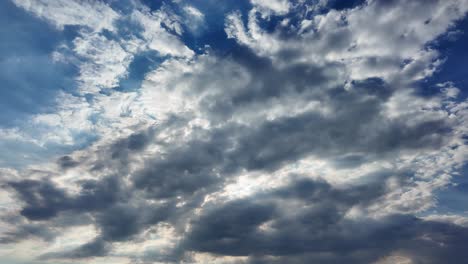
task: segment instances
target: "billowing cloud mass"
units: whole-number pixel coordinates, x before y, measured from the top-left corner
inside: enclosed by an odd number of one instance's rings
[[[461,263],[468,258],[468,190],[467,186],[468,130],[467,75],[456,74],[467,67],[454,58],[468,58],[464,48],[468,42],[468,0],[367,0],[357,1],[313,0],[190,1],[8,0],[0,3],[3,24],[0,69],[1,92],[0,135],[0,262],[16,264],[109,263],[135,264],[158,263],[372,263]]]

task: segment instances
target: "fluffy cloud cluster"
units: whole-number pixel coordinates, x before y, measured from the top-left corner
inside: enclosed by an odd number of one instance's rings
[[[20,169],[2,168],[2,198],[5,202],[0,231],[0,255],[11,262],[33,258],[44,263],[85,263],[91,260],[95,263],[453,263],[468,256],[463,248],[468,242],[467,220],[463,215],[429,214],[430,209],[437,207],[437,192],[451,185],[467,160],[466,138],[468,117],[468,103],[457,97],[461,91],[450,83],[442,83],[430,94],[424,93],[424,81],[443,65],[443,57],[428,44],[447,32],[468,10],[468,2],[464,0],[436,1],[361,1],[345,8],[334,7],[331,1],[251,1],[249,10],[233,10],[226,13],[223,25],[227,42],[233,41],[234,49],[224,50],[203,47],[202,52],[189,48],[187,30],[195,39],[209,15],[178,0],[154,10],[137,1],[130,1],[127,8],[115,11],[112,6],[96,1],[36,1],[13,1],[20,7],[54,24],[60,29],[72,25],[80,27],[73,41],[58,47],[53,57],[78,66],[77,92],[61,94],[56,113],[34,115],[35,126],[43,127],[40,133],[27,126],[24,135],[15,135],[19,128],[0,131],[2,138],[13,137],[46,147],[46,141],[72,145],[84,134],[96,135],[95,142],[65,155],[54,157],[54,161],[26,166]],[[131,75],[130,66],[138,57],[153,54],[160,60],[130,89],[124,90],[120,83]]]

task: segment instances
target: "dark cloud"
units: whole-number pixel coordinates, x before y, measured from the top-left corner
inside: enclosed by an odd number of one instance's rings
[[[123,182],[117,177],[109,177],[99,180],[92,180],[80,181],[81,192],[75,197],[71,198],[69,203],[71,204],[70,208],[77,211],[96,211],[104,209],[116,203],[121,200],[125,200],[127,195]]]
[[[108,242],[133,240],[146,229],[160,222],[167,222],[181,226],[191,218],[190,214],[201,205],[206,195],[219,189],[243,170],[271,172],[308,155],[331,159],[337,168],[355,167],[365,162],[399,151],[430,148],[436,149],[450,130],[444,120],[440,120],[411,124],[406,119],[387,120],[382,113],[382,105],[393,92],[382,79],[373,78],[351,83],[351,90],[337,87],[316,93],[333,109],[333,113],[327,116],[311,111],[252,124],[241,124],[227,120],[218,128],[207,130],[200,128],[195,129],[188,141],[159,142],[154,138],[168,129],[179,130],[188,123],[182,118],[171,119],[165,127],[137,132],[102,149],[97,161],[91,166],[93,171],[101,171],[107,168],[120,168],[119,174],[96,180],[77,181],[81,191],[73,196],[49,181],[24,180],[9,183],[25,205],[21,211],[23,216],[32,221],[49,220],[68,212],[75,214],[92,214],[100,233],[97,240]],[[209,215],[201,219],[185,242],[188,249],[231,255],[281,254],[300,254],[305,251],[318,251],[336,247],[345,251],[351,241],[342,240],[344,244],[303,247],[302,243],[315,244],[324,239],[335,240],[343,239],[340,232],[347,228],[342,216],[351,206],[376,199],[383,194],[382,183],[338,192],[326,184],[303,181],[288,189],[280,190],[266,198],[262,198],[264,202],[239,201],[212,213],[214,215],[227,215],[226,219]],[[160,156],[146,158],[141,169],[130,174],[131,186],[124,182],[123,177],[129,172],[128,164],[151,143],[163,146],[165,150]],[[295,199],[315,203],[320,199],[320,205],[302,212],[294,212],[295,216],[281,215],[281,201]],[[260,85],[271,90],[260,91],[259,99],[244,100],[242,93],[233,93],[231,100],[237,105],[258,103],[263,98],[281,96],[280,89],[273,91],[278,80]],[[307,85],[309,76],[307,67],[299,66],[282,76],[281,84],[288,83],[286,76],[298,87]],[[74,251],[70,256],[92,256],[112,246],[92,243]],[[163,206],[151,206],[144,202],[135,202],[134,198],[139,193],[148,199],[166,201]],[[275,233],[268,234],[263,233],[257,229],[263,222],[274,220]],[[59,159],[60,167],[65,168],[79,165],[68,156]],[[285,245],[266,241],[290,241]],[[314,234],[318,230],[329,230],[324,234]],[[180,201],[186,204],[182,208],[175,207]],[[296,92],[307,94],[304,89]],[[96,253],[90,249],[96,245]],[[260,249],[253,245],[264,245]]]
[[[189,91],[196,97],[200,93],[208,90],[211,94],[202,98],[199,106],[210,118],[212,122],[224,122],[240,112],[248,110],[254,111],[263,107],[268,103],[275,100],[297,97],[299,101],[310,99],[318,99],[329,86],[340,80],[340,73],[343,69],[343,65],[336,63],[331,63],[324,65],[320,65],[301,63],[294,64],[284,68],[279,69],[271,59],[261,57],[250,50],[239,46],[221,60],[213,62],[206,66],[214,70],[181,77],[181,82],[187,81],[191,83],[194,88]],[[238,82],[246,81],[245,73],[251,78],[246,84],[239,87]],[[236,77],[233,82],[225,82],[224,79]],[[209,85],[214,82],[220,82],[219,86]],[[234,64],[226,67],[226,61]],[[229,75],[225,72],[229,70]]]
[[[135,201],[129,196],[128,187],[117,177],[109,177],[98,180],[82,180],[77,182],[80,188],[80,192],[74,195],[68,194],[65,190],[46,180],[41,181],[27,180],[9,183],[25,206],[20,212],[31,224],[17,225],[16,231],[6,233],[1,239],[1,243],[12,243],[31,237],[39,237],[43,239],[50,240],[59,234],[59,229],[77,225],[93,224],[98,228],[99,233],[95,240],[71,251],[50,253],[43,256],[43,258],[84,258],[105,255],[112,247],[111,242],[120,241],[125,241],[133,239],[144,230],[163,221],[170,221],[177,225],[177,217],[185,214],[186,207],[176,208],[175,204],[177,200],[168,201],[158,205],[148,203],[144,201]],[[57,232],[50,231],[58,227]],[[188,209],[192,203],[188,202]],[[136,195],[136,189],[132,195]]]
[[[212,252],[225,255],[241,255],[248,252],[249,249],[254,249],[253,244],[261,244],[261,239],[256,228],[261,224],[271,219],[274,214],[275,208],[272,204],[265,204],[246,201],[236,201],[210,211],[206,215],[201,217],[195,225],[193,231],[188,237],[187,247],[199,251]],[[260,254],[260,249],[255,251]]]
[[[79,163],[72,158],[73,157],[68,156],[64,156],[60,158],[59,158],[57,162],[60,167],[64,169],[76,167]]]
[[[410,216],[389,216],[382,219],[345,219],[345,212],[353,206],[367,204],[383,192],[382,188],[359,187],[341,190],[332,187],[325,183],[306,181],[297,182],[280,190],[249,198],[215,206],[193,222],[193,226],[182,246],[190,250],[214,253],[218,255],[241,256],[250,256],[250,263],[309,263],[318,261],[322,263],[371,263],[396,252],[410,257],[417,263],[438,263],[446,261],[453,263],[466,256],[461,247],[468,242],[466,236],[468,229],[450,224],[426,221]]]
[[[444,137],[450,130],[443,120],[426,122],[414,125],[406,124],[404,120],[386,121],[379,114],[378,104],[372,100],[363,104],[357,104],[342,113],[337,112],[333,117],[327,118],[314,112],[306,113],[292,117],[280,118],[263,124],[257,128],[249,130],[246,134],[240,137],[237,149],[230,156],[240,166],[250,169],[264,169],[268,170],[278,168],[286,162],[294,161],[306,155],[315,155],[319,157],[330,157],[357,152],[361,152],[370,155],[385,155],[394,151],[400,151],[405,149],[438,148],[441,144]]]
[[[42,224],[33,224],[25,223],[19,224],[23,221],[16,219],[17,222],[11,223],[16,225],[16,229],[13,231],[8,231],[3,233],[0,237],[0,244],[9,244],[16,243],[25,239],[38,238],[42,239],[42,240],[51,242],[57,236],[57,232],[54,232],[49,226]]]
[[[102,238],[113,241],[121,241],[126,239],[132,235],[137,234],[141,225],[138,221],[139,221],[139,211],[134,208],[127,206],[121,206],[117,205],[103,211],[99,213],[97,221],[102,231]],[[120,217],[116,217],[117,214]]]
[[[333,241],[345,230],[344,221],[344,215],[351,206],[370,201],[380,193],[378,188],[359,188],[359,190],[336,190],[326,183],[303,180],[270,193],[260,194],[249,199],[234,201],[227,204],[214,206],[216,208],[208,211],[193,223],[192,231],[188,234],[185,246],[192,250],[210,252],[217,254],[242,256],[257,255],[287,255],[310,251],[325,251],[327,246],[327,239]],[[337,250],[347,242],[342,240],[333,248]],[[261,225],[269,223],[263,230]]]
[[[76,181],[81,191],[73,196],[49,181],[27,180],[9,183],[24,204],[21,215],[32,221],[50,221],[65,213],[80,215],[91,214],[100,233],[95,241],[69,252],[55,253],[47,257],[78,258],[103,255],[111,248],[112,242],[136,239],[144,230],[161,222],[168,222],[179,227],[179,232],[192,217],[193,210],[200,207],[206,195],[218,190],[242,171],[264,171],[269,173],[309,155],[331,159],[337,168],[351,168],[371,160],[405,150],[437,149],[450,130],[444,119],[411,124],[407,119],[387,119],[382,113],[382,104],[392,95],[392,90],[382,79],[372,78],[361,81],[352,81],[350,91],[340,87],[322,90],[312,87],[292,91],[308,96],[313,94],[322,98],[332,109],[332,114],[326,115],[311,111],[250,124],[240,124],[234,121],[213,121],[223,126],[210,129],[196,128],[188,140],[166,142],[156,140],[156,136],[171,129],[178,131],[188,123],[183,117],[172,118],[167,125],[135,133],[100,150],[96,162],[92,161],[91,171],[102,171],[119,168],[117,174],[94,180]],[[190,250],[237,256],[262,255],[284,256],[332,250],[343,255],[353,254],[360,249],[369,253],[368,260],[383,255],[372,251],[370,242],[366,242],[373,233],[354,229],[356,224],[344,219],[345,212],[353,206],[372,201],[384,194],[382,182],[354,189],[336,190],[327,184],[304,181],[262,197],[258,201],[246,200],[238,201],[210,210],[194,223],[193,229],[184,240],[179,252]],[[279,86],[291,83],[296,87],[305,87],[312,80],[320,79],[313,70],[305,66],[298,66],[285,72],[279,79],[262,83],[259,90],[250,95],[247,90],[212,98],[217,103],[228,97],[234,108],[261,103],[269,97],[285,96]],[[164,153],[145,159],[142,168],[130,173],[129,166],[135,156],[144,151],[150,143],[164,147]],[[68,156],[59,159],[59,165],[64,169],[80,165]],[[306,206],[302,211],[289,211],[291,200],[298,200]],[[164,201],[161,206],[135,200],[139,194],[146,199]],[[263,231],[259,226],[270,221],[272,231]],[[360,232],[354,240],[348,233]],[[130,174],[130,185],[123,179]],[[176,207],[181,201],[186,205]],[[221,109],[218,113],[230,112]],[[372,226],[379,223],[364,223]]]
[[[215,142],[189,142],[187,148],[178,149],[162,160],[151,161],[147,163],[146,168],[139,172],[134,179],[135,187],[145,190],[151,196],[157,198],[166,198],[195,193],[198,189],[208,187],[219,180],[214,171],[217,163],[219,163],[223,156]]]
[[[16,192],[21,200],[26,204],[20,213],[27,218],[33,220],[43,220],[51,218],[57,215],[58,212],[63,208],[67,208],[67,202],[68,198],[65,192],[50,182],[44,181],[28,180],[24,180],[19,182],[11,182],[10,185]]]
[[[110,150],[112,159],[118,159],[116,158],[123,159],[128,158],[130,152],[140,151],[144,149],[148,144],[150,142],[154,132],[150,130],[146,131],[143,131],[133,134],[126,138],[119,140],[110,146]]]
[[[341,87],[329,90],[322,97],[334,110],[328,117],[313,110],[293,116],[280,117],[273,120],[247,124],[225,121],[222,126],[208,131],[196,130],[191,140],[184,142],[176,142],[166,145],[166,153],[154,159],[147,160],[143,169],[135,173],[132,180],[137,188],[145,190],[149,196],[156,198],[166,198],[193,194],[200,190],[207,190],[223,184],[229,177],[242,170],[254,171],[258,170],[273,171],[284,165],[298,160],[311,154],[321,158],[332,158],[337,167],[348,167],[357,166],[362,163],[406,150],[437,149],[442,145],[444,139],[450,132],[450,128],[444,119],[416,123],[412,123],[405,119],[388,119],[382,111],[382,103],[386,101],[392,92],[388,85],[382,79],[372,78],[352,83],[352,90],[348,91]],[[288,74],[296,82],[299,77]],[[268,97],[263,93],[262,98]]]
[[[154,138],[154,136],[171,130],[178,127],[187,122],[187,117],[183,116],[170,115],[164,122],[161,122],[158,126],[154,126],[144,129],[135,128],[136,131],[129,136],[113,140],[107,145],[100,147],[96,154],[97,156],[96,160],[92,160],[91,165],[91,170],[94,172],[99,172],[105,170],[109,170],[113,171],[120,176],[128,173],[129,164],[141,153],[145,151],[149,144],[157,142]]]
[[[25,180],[17,182],[10,182],[9,184],[16,192],[21,200],[25,205],[20,213],[30,220],[46,220],[57,216],[61,212],[67,211],[84,212],[99,210],[107,207],[117,202],[124,195],[118,178],[114,177],[109,177],[99,181],[93,180],[80,181],[81,192],[75,196],[69,195],[65,190],[46,180],[41,181],[37,180]]]

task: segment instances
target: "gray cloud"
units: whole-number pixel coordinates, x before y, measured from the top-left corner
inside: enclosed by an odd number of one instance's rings
[[[242,256],[250,256],[250,263],[305,263],[317,261],[321,263],[370,263],[394,252],[401,252],[412,257],[415,263],[439,263],[444,261],[455,262],[466,255],[459,247],[467,242],[464,235],[468,230],[459,226],[426,221],[410,216],[397,215],[389,216],[384,219],[364,219],[356,220],[345,218],[345,212],[352,206],[367,203],[382,193],[382,188],[373,188],[369,186],[338,190],[324,183],[308,181],[299,181],[289,186],[271,193],[262,194],[248,199],[233,201],[226,204],[216,205],[195,221],[191,230],[182,245],[193,250],[213,253],[219,255]],[[296,207],[288,206],[294,203]]]
[[[63,156],[57,160],[58,165],[63,169],[72,168],[78,165],[78,163],[69,156]]]
[[[449,124],[442,119],[413,123],[406,119],[388,119],[383,113],[382,104],[388,101],[393,92],[386,82],[377,77],[351,83],[351,91],[339,86],[324,90],[313,87],[293,92],[310,96],[318,96],[330,107],[332,114],[326,115],[311,111],[250,124],[241,124],[235,121],[221,121],[214,116],[233,110],[222,110],[223,105],[205,109],[213,115],[214,124],[223,124],[217,128],[194,130],[188,140],[164,142],[156,139],[168,129],[149,129],[116,141],[98,151],[100,157],[90,163],[92,173],[120,167],[118,174],[95,180],[77,180],[81,192],[73,196],[48,181],[26,180],[9,183],[24,203],[21,215],[32,221],[50,220],[65,212],[76,214],[91,213],[100,232],[96,240],[69,252],[49,254],[43,257],[80,258],[108,254],[112,242],[132,240],[152,225],[163,221],[182,226],[190,219],[194,209],[199,208],[205,196],[220,189],[243,170],[270,173],[310,155],[333,160],[337,168],[355,167],[365,162],[395,155],[403,151],[438,149],[451,131]],[[336,191],[329,184],[304,181],[254,202],[247,200],[234,202],[203,216],[184,240],[182,251],[191,250],[226,255],[290,255],[333,250],[346,254],[372,247],[366,242],[373,233],[364,232],[354,240],[340,232],[353,232],[353,224],[344,219],[345,212],[358,203],[369,204],[385,194],[382,182],[361,188]],[[289,83],[295,83],[294,87],[302,87],[317,76],[306,74],[310,69],[287,69],[276,82],[264,76],[256,80],[261,88],[258,95],[248,96],[247,90],[229,95],[231,109],[258,104],[269,98],[289,96],[278,88]],[[162,146],[164,153],[145,159],[140,169],[130,172],[129,165],[151,144]],[[321,204],[301,212],[282,213],[282,201],[292,199]],[[167,124],[176,131],[184,128],[188,122],[181,117]],[[73,159],[63,157],[58,161],[63,169],[79,166]],[[160,208],[135,199],[140,193],[145,199],[166,201]],[[274,220],[273,233],[262,233],[258,229],[261,224]],[[382,256],[383,252],[368,252],[368,259]],[[215,102],[222,102],[228,94],[209,98]],[[125,184],[123,178],[129,172],[131,184]],[[185,202],[185,206],[177,208],[177,202]]]

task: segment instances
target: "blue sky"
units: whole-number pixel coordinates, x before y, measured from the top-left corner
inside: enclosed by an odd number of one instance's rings
[[[468,50],[468,0],[405,1],[401,0],[250,0],[236,1],[194,0],[124,0],[8,0],[0,2],[0,208],[0,263],[48,264],[77,263],[224,263],[457,263],[468,256],[463,248],[468,242],[467,140],[468,136]]]
[[[53,109],[53,99],[57,90],[65,89],[73,84],[73,71],[65,69],[64,65],[55,64],[49,56],[61,41],[67,41],[66,33],[55,29],[44,21],[31,15],[8,1],[4,1],[1,8],[2,30],[2,41],[0,49],[2,60],[2,87],[1,122],[2,126],[12,126],[24,119],[28,115]],[[42,88],[37,90],[35,85]]]

